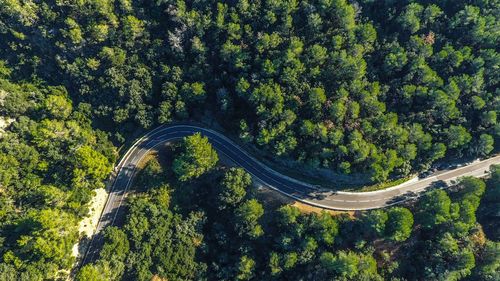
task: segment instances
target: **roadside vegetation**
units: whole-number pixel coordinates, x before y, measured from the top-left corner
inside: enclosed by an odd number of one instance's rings
[[[288,0],[237,0],[233,1],[191,0],[0,0],[0,280],[55,280],[67,278],[74,261],[70,250],[80,236],[76,226],[87,213],[93,190],[102,187],[117,157],[116,148],[133,140],[135,136],[158,125],[179,121],[193,121],[212,125],[294,176],[321,178],[381,187],[432,167],[437,160],[487,157],[500,151],[499,29],[500,3],[496,0]],[[302,214],[289,205],[270,210],[256,199],[246,172],[221,166],[215,153],[201,136],[195,136],[173,151],[175,159],[167,163],[150,162],[136,182],[136,193],[129,199],[127,220],[123,228],[106,229],[106,245],[97,264],[85,266],[77,275],[78,280],[112,280],[164,278],[171,280],[328,280],[409,279],[432,280],[498,280],[499,195],[497,167],[485,187],[482,180],[464,179],[454,191],[433,191],[413,205],[363,213],[355,219],[319,214]]]
[[[417,202],[387,209],[363,212],[353,218],[347,215],[332,215],[325,212],[306,214],[289,205],[270,207],[257,200],[250,175],[240,168],[230,168],[219,165],[208,169],[201,175],[186,181],[182,175],[177,174],[171,162],[160,163],[157,159],[151,159],[140,173],[135,191],[127,203],[128,213],[124,228],[109,227],[105,232],[106,243],[97,262],[86,266],[78,273],[77,280],[150,280],[154,278],[169,280],[462,280],[498,280],[500,269],[500,243],[497,231],[499,220],[489,219],[491,231],[485,231],[475,218],[491,215],[491,204],[496,204],[497,212],[500,201],[484,195],[495,193],[500,185],[500,167],[492,167],[492,177],[486,181],[470,177],[464,178],[448,191],[438,189],[428,193]],[[185,138],[184,144],[167,157],[177,159],[185,158],[186,146],[192,146],[194,139],[200,148],[204,146],[198,135]]]
[[[499,102],[499,5],[497,1],[408,1],[355,1],[350,3],[345,0],[279,1],[133,1],[129,0],[37,1],[7,0],[0,5],[0,58],[8,62],[18,80],[35,76],[57,85],[64,83],[73,101],[89,103],[96,125],[113,133],[115,142],[119,143],[139,128],[148,129],[159,123],[190,119],[216,121],[231,134],[282,163],[295,163],[296,170],[311,171],[323,168],[334,174],[354,174],[352,178],[364,177],[366,181],[382,182],[392,177],[404,177],[415,171],[427,169],[435,161],[447,156],[454,158],[465,156],[481,157],[493,152],[500,133],[500,125],[497,121]]]
[[[61,86],[48,86],[40,81],[14,83],[9,81],[9,69],[0,63],[0,91],[6,95],[0,106],[0,115],[9,117],[14,120],[0,137],[0,280],[44,280],[62,278],[67,275],[75,260],[71,254],[73,245],[79,240],[78,223],[88,213],[88,204],[92,197],[94,189],[104,187],[103,180],[108,177],[116,155],[115,149],[104,132],[92,129],[90,118],[90,105],[82,103],[76,104],[72,103],[65,88]]]

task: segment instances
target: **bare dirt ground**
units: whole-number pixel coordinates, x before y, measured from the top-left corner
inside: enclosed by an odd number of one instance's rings
[[[0,116],[0,137],[2,136],[5,131],[3,130],[7,127],[13,122],[14,122],[14,119],[10,118],[5,118],[7,117]]]
[[[2,105],[3,106],[6,95],[7,97],[8,92],[4,91],[6,90],[0,89],[0,105]]]
[[[83,248],[86,248],[86,245],[80,245],[82,242],[89,241],[94,233],[98,224],[101,214],[105,206],[108,195],[109,194],[107,190],[103,188],[95,189],[95,194],[90,203],[89,208],[89,212],[85,218],[79,223],[78,230],[81,236],[79,242],[74,245],[72,249],[72,256],[77,257],[84,253],[80,250]],[[141,161],[137,167],[138,171],[142,169],[149,160],[156,157],[156,153],[151,153],[153,154],[148,155]]]
[[[89,211],[88,215],[79,223],[78,230],[82,238],[81,240],[89,240],[92,236],[97,226],[100,216],[105,205],[108,193],[104,188],[100,188],[95,190],[95,195],[90,202]],[[77,258],[81,253],[79,251],[79,242],[73,246],[72,251],[72,255]]]
[[[0,116],[0,138],[5,131],[3,130],[14,121],[14,119],[2,116]],[[5,91],[1,89],[0,90],[0,106],[3,106],[5,97],[6,97],[8,93]]]
[[[301,212],[306,213],[317,213],[326,212],[334,216],[336,216],[344,214],[348,214],[350,218],[354,218],[356,216],[357,212],[353,211],[344,211],[328,210],[320,208],[306,204],[296,201],[294,201],[291,205],[299,209]]]

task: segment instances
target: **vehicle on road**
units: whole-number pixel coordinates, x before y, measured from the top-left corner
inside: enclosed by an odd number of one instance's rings
[[[434,172],[430,170],[428,170],[420,173],[419,172],[418,178],[419,176],[419,179],[427,178],[429,176]]]

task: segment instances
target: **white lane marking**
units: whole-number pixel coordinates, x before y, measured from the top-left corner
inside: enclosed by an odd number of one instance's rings
[[[139,144],[143,143],[145,139],[149,138],[161,132],[169,130],[178,126],[169,127],[159,126],[135,141],[133,144],[126,152],[114,169],[116,173],[116,177],[115,177],[111,186],[109,194],[106,200],[105,207],[101,212],[97,226],[93,233],[91,240],[80,265],[84,264],[87,258],[87,256],[91,249],[95,239],[97,233],[106,226],[102,226],[102,217],[107,213],[109,213],[109,209],[110,207],[109,202],[113,202],[112,198],[116,197],[114,191],[116,183],[117,182],[124,164],[126,163]],[[94,254],[93,252],[91,258],[93,258]]]
[[[229,158],[233,160],[235,162],[243,162],[247,164],[249,166],[257,170],[262,169],[266,170],[279,177],[284,177],[284,176],[278,173],[273,170],[267,170],[263,165],[263,164],[252,158],[247,155],[245,156],[249,157],[256,164],[249,162],[242,157],[239,157],[240,161],[236,161],[230,157]],[[262,173],[265,177],[273,181],[277,184],[281,185],[293,190],[303,192],[301,191],[279,182],[264,173]],[[213,142],[214,142],[227,149],[232,150],[225,145],[225,144],[213,138],[209,140]],[[310,189],[318,190],[316,189],[318,188],[313,188],[306,185],[302,185]],[[232,145],[234,144],[225,139],[222,139]],[[238,150],[238,151],[242,152],[237,146]],[[224,154],[227,156],[227,154],[223,153]]]
[[[287,177],[273,170],[256,160],[229,139],[215,131],[199,127],[188,125],[174,125],[169,127],[160,126],[137,140],[127,152],[115,168],[119,168],[119,172],[123,166],[123,164],[129,157],[131,152],[135,150],[136,146],[146,138],[154,136],[162,132],[172,130],[176,128],[193,128],[194,130],[188,133],[205,132],[209,132],[221,138],[230,144],[240,152],[256,162],[260,167],[269,171],[279,176]],[[265,181],[251,173],[256,178],[282,193],[300,201],[321,207],[331,209],[330,208],[348,210],[358,210],[371,209],[369,208],[337,208],[330,206],[326,206],[306,200],[298,198],[292,194],[288,194],[280,190],[275,188]],[[428,180],[438,176],[440,177],[444,175],[477,165],[481,165],[485,163],[495,163],[496,158],[500,158],[500,156],[492,158],[475,163],[475,164],[462,167],[442,173],[442,174],[426,179]],[[117,181],[118,175],[112,184],[111,189],[110,196],[115,196],[111,194]],[[297,181],[297,183],[310,188],[317,188],[311,185]],[[256,169],[256,167],[240,157],[244,162]],[[99,221],[97,229],[99,229],[99,225],[101,224],[103,212]],[[400,201],[390,204],[385,204],[387,206],[399,203]],[[109,201],[109,196],[105,207],[105,211]],[[381,200],[369,200],[369,202],[375,202]],[[417,191],[427,188],[425,187],[417,189]],[[327,201],[340,201],[338,200],[331,199]],[[287,186],[288,189],[297,190],[295,189]],[[231,159],[236,162],[236,161],[224,153],[223,153]],[[221,144],[223,146],[227,149],[227,145]],[[393,196],[382,199],[394,198]],[[279,182],[277,182],[271,178],[270,179],[279,184]],[[361,201],[350,201],[353,202],[363,202]],[[268,178],[268,175],[262,174]],[[95,235],[94,234],[90,246],[92,242]],[[168,139],[164,142],[170,141]],[[174,131],[173,133],[179,133]],[[159,137],[155,138],[159,140]],[[372,208],[378,208],[377,206]],[[91,245],[88,251],[90,250]],[[84,258],[86,258],[86,254]]]
[[[203,132],[212,134],[227,142],[228,143],[238,150],[241,154],[243,154],[249,158],[256,163],[259,167],[272,173],[278,176],[283,178],[287,178],[289,180],[312,189],[318,190],[319,188],[316,186],[303,182],[294,179],[280,173],[274,170],[263,164],[259,161],[253,157],[244,150],[230,139],[223,135],[213,130],[204,128],[187,125],[185,127],[194,129],[200,131],[198,132]]]
[[[260,177],[255,175],[247,170],[250,174],[264,183],[268,185],[272,184],[268,181],[271,181],[278,185],[291,190],[302,193],[303,191],[291,187],[285,184],[281,183],[264,173],[261,174],[267,179],[267,181]],[[263,169],[262,164],[251,158],[250,159],[254,161],[258,167],[254,165],[254,163],[248,161],[242,157],[238,157],[239,161],[231,157],[222,151],[218,151],[222,153],[227,157],[237,164],[241,165],[241,163],[245,163],[250,167],[256,170]],[[214,138],[209,138],[210,141],[221,146],[226,149],[231,150],[230,148],[225,145],[225,144]],[[192,134],[197,133],[192,131],[176,131],[176,133],[185,134]],[[222,139],[230,144],[233,144],[226,139]],[[160,136],[164,138],[164,135]],[[168,139],[164,141],[169,141]],[[242,150],[238,149],[240,152]]]
[[[264,169],[267,167],[254,159],[242,150],[238,146],[234,144],[228,139],[227,139],[216,132],[202,128],[189,126],[178,125],[180,126],[174,126],[169,128],[186,128],[186,127],[195,129],[195,131],[178,131],[175,133],[184,133],[193,134],[198,132],[203,133],[207,136],[210,137],[209,135],[210,133],[218,137],[232,145],[240,152],[244,154],[256,162],[259,167],[257,167],[251,162],[246,161],[243,157],[238,157],[239,161],[237,161],[225,153],[221,152],[225,155],[230,159],[236,163],[246,163],[248,166],[258,170],[259,168]],[[278,182],[264,173],[262,175],[268,180],[264,180],[263,178],[259,177],[248,171],[247,171],[262,182],[270,186],[274,189],[278,189],[268,181],[271,181],[279,185],[287,188],[293,190],[298,190],[287,185]],[[227,149],[229,149],[225,144],[221,142],[214,138],[209,139],[218,144]],[[393,196],[387,197],[382,200],[386,200],[395,197]],[[368,200],[370,202],[376,202],[381,200]],[[283,191],[281,193],[295,197]],[[327,201],[341,201],[339,200],[331,199]],[[425,179],[427,180],[431,180],[435,176]],[[328,206],[328,208],[332,208],[337,209],[336,207]],[[300,201],[309,201],[302,199],[297,199]],[[164,136],[160,136],[155,139],[159,139]],[[352,202],[360,202],[359,201],[349,201]],[[279,172],[275,174],[280,175]],[[379,208],[378,207],[373,208]]]
[[[123,199],[126,195],[131,185],[133,179],[137,170],[137,166],[135,164],[132,169],[133,170],[129,171],[130,175],[123,191],[123,194],[120,196],[119,203],[118,207],[116,209],[115,214],[112,221],[109,225],[113,225],[115,221],[123,201]],[[150,151],[158,146],[162,145],[166,142],[170,141],[177,138],[171,138],[166,141],[161,141],[145,151],[140,157],[137,161],[141,161],[147,154]],[[150,144],[155,142],[155,140],[150,140],[149,142],[145,144],[146,147]],[[176,134],[174,131],[173,133],[169,133],[172,134]],[[140,154],[141,150],[137,153]],[[164,134],[166,135],[164,136],[168,135],[170,134]]]

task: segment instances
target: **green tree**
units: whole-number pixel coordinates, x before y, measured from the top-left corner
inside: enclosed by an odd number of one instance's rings
[[[241,257],[238,268],[238,272],[237,277],[236,275],[237,280],[250,280],[254,275],[255,261],[251,258],[245,255]]]
[[[316,235],[316,239],[318,242],[322,242],[326,245],[333,245],[334,240],[338,233],[338,224],[336,220],[329,214],[325,212],[318,215],[314,214],[310,216],[311,221],[310,223],[310,227]]]
[[[481,280],[489,281],[498,280],[500,277],[500,243],[492,241],[487,241],[484,248],[481,253],[480,257],[481,261],[475,269],[473,276]]]
[[[12,183],[10,182],[17,180],[19,175],[18,172],[19,163],[15,157],[13,156],[2,153],[0,153],[0,183],[4,186],[8,186]]]
[[[319,117],[326,101],[326,97],[324,89],[320,88],[314,88],[309,91],[308,99],[309,107],[311,111],[315,116]]]
[[[328,252],[324,252],[320,257],[320,263],[324,268],[338,276],[345,278],[350,279],[354,278],[358,273],[359,257],[355,253],[351,252],[340,251],[335,255]]]
[[[459,216],[460,221],[465,224],[466,229],[473,227],[476,222],[476,211],[479,206],[480,201],[482,196],[486,189],[486,185],[484,181],[478,178],[470,177],[465,177],[460,179],[459,185],[462,189],[459,194],[460,195],[458,204],[460,208],[459,212],[460,218]],[[465,226],[460,225],[459,228],[463,228]]]
[[[234,207],[242,201],[246,194],[246,190],[251,183],[251,176],[247,172],[240,168],[232,168],[226,172],[219,186],[217,198],[220,203],[219,208],[223,209],[227,207]]]
[[[448,128],[447,133],[448,143],[448,147],[453,148],[458,148],[462,147],[468,143],[469,143],[472,138],[472,137],[467,130],[467,129],[459,125],[458,126],[452,125]]]
[[[483,199],[484,200],[488,202],[500,202],[500,165],[493,165],[491,166],[490,167],[490,177],[488,181],[487,182],[488,187],[486,190],[486,194]]]
[[[68,30],[62,30],[62,33],[66,35],[65,36],[69,38],[73,44],[80,44],[83,40],[83,36],[81,28],[79,24],[72,18],[67,18],[65,21],[66,27],[67,25]]]
[[[408,209],[400,207],[396,207],[390,209],[387,214],[388,218],[386,228],[386,232],[390,239],[400,242],[408,239],[411,234],[412,229],[414,221],[412,213]]]
[[[127,261],[126,265],[132,279],[149,280],[155,273],[159,277],[171,280],[191,280],[204,273],[204,266],[195,259],[198,247],[203,243],[203,237],[201,230],[205,216],[200,212],[192,212],[183,216],[168,209],[169,203],[166,194],[167,188],[154,189],[130,199],[128,206],[129,211],[124,229],[130,243],[130,252],[127,256]],[[113,239],[108,248],[123,251],[127,248],[126,242]],[[119,260],[111,256],[108,263],[113,265],[113,261]],[[116,232],[112,237],[119,238],[123,234]],[[123,256],[123,253],[117,253],[117,257]]]
[[[129,242],[127,236],[123,231],[116,227],[107,227],[104,232],[104,237],[105,243],[100,253],[100,256],[102,259],[111,260],[115,259],[123,261],[127,256],[130,249]]]
[[[380,236],[384,234],[386,227],[386,223],[388,220],[388,214],[383,210],[375,210],[367,212],[362,216],[361,221],[362,227],[365,233],[369,236]]]
[[[135,180],[135,185],[140,191],[145,191],[162,186],[165,180],[165,172],[159,161],[155,158],[148,161],[144,167],[138,174]]]
[[[488,134],[481,134],[479,139],[477,143],[477,153],[480,155],[484,156],[489,154],[494,148],[494,140],[492,136]]]
[[[451,201],[447,193],[443,190],[435,190],[425,194],[420,200],[418,207],[417,222],[421,224],[425,229],[431,229],[440,224],[445,223],[451,219],[450,211],[451,205]]]
[[[72,110],[72,105],[70,100],[64,96],[56,95],[48,95],[44,102],[44,106],[46,110],[50,115],[51,116],[56,118],[65,119],[71,114]]]
[[[132,15],[128,15],[123,18],[124,33],[128,38],[132,40],[135,39],[143,34],[144,30],[144,25],[142,21]]]
[[[75,160],[75,164],[77,168],[74,171],[74,182],[79,182],[83,180],[87,180],[98,187],[102,187],[103,185],[102,181],[108,176],[111,171],[111,166],[107,158],[99,152],[94,149],[91,146],[87,145],[81,147],[76,151]]]
[[[173,170],[177,176],[182,181],[186,181],[190,179],[197,178],[214,167],[218,160],[218,155],[209,142],[207,137],[203,137],[199,133],[183,138],[183,152],[178,157],[174,159],[173,166]]]
[[[294,224],[298,222],[297,221],[300,215],[301,214],[299,209],[293,206],[289,205],[284,205],[278,209],[278,211],[276,215],[276,219],[279,224],[284,226],[285,227],[289,227]]]
[[[403,13],[399,16],[398,21],[401,25],[403,29],[410,32],[410,33],[414,33],[420,30],[421,26],[421,15],[424,9],[420,4],[416,3],[412,3],[407,6],[406,7]]]
[[[241,204],[235,211],[235,221],[237,233],[241,236],[247,236],[253,239],[260,237],[263,233],[262,226],[257,222],[264,213],[263,207],[256,199],[251,199]]]
[[[271,252],[269,260],[269,265],[270,271],[272,276],[275,276],[282,272],[282,269],[280,265],[280,258],[279,254],[275,252]]]
[[[97,266],[96,266],[92,264],[88,264],[84,266],[78,271],[78,272],[75,279],[78,281],[98,281],[103,280],[107,277],[102,276],[101,272],[98,270]]]
[[[198,82],[194,82],[196,83],[189,83],[191,84],[186,83],[182,86],[181,91],[186,100],[192,102],[196,102],[198,103],[203,102],[206,97],[206,93],[204,89],[204,83]]]

